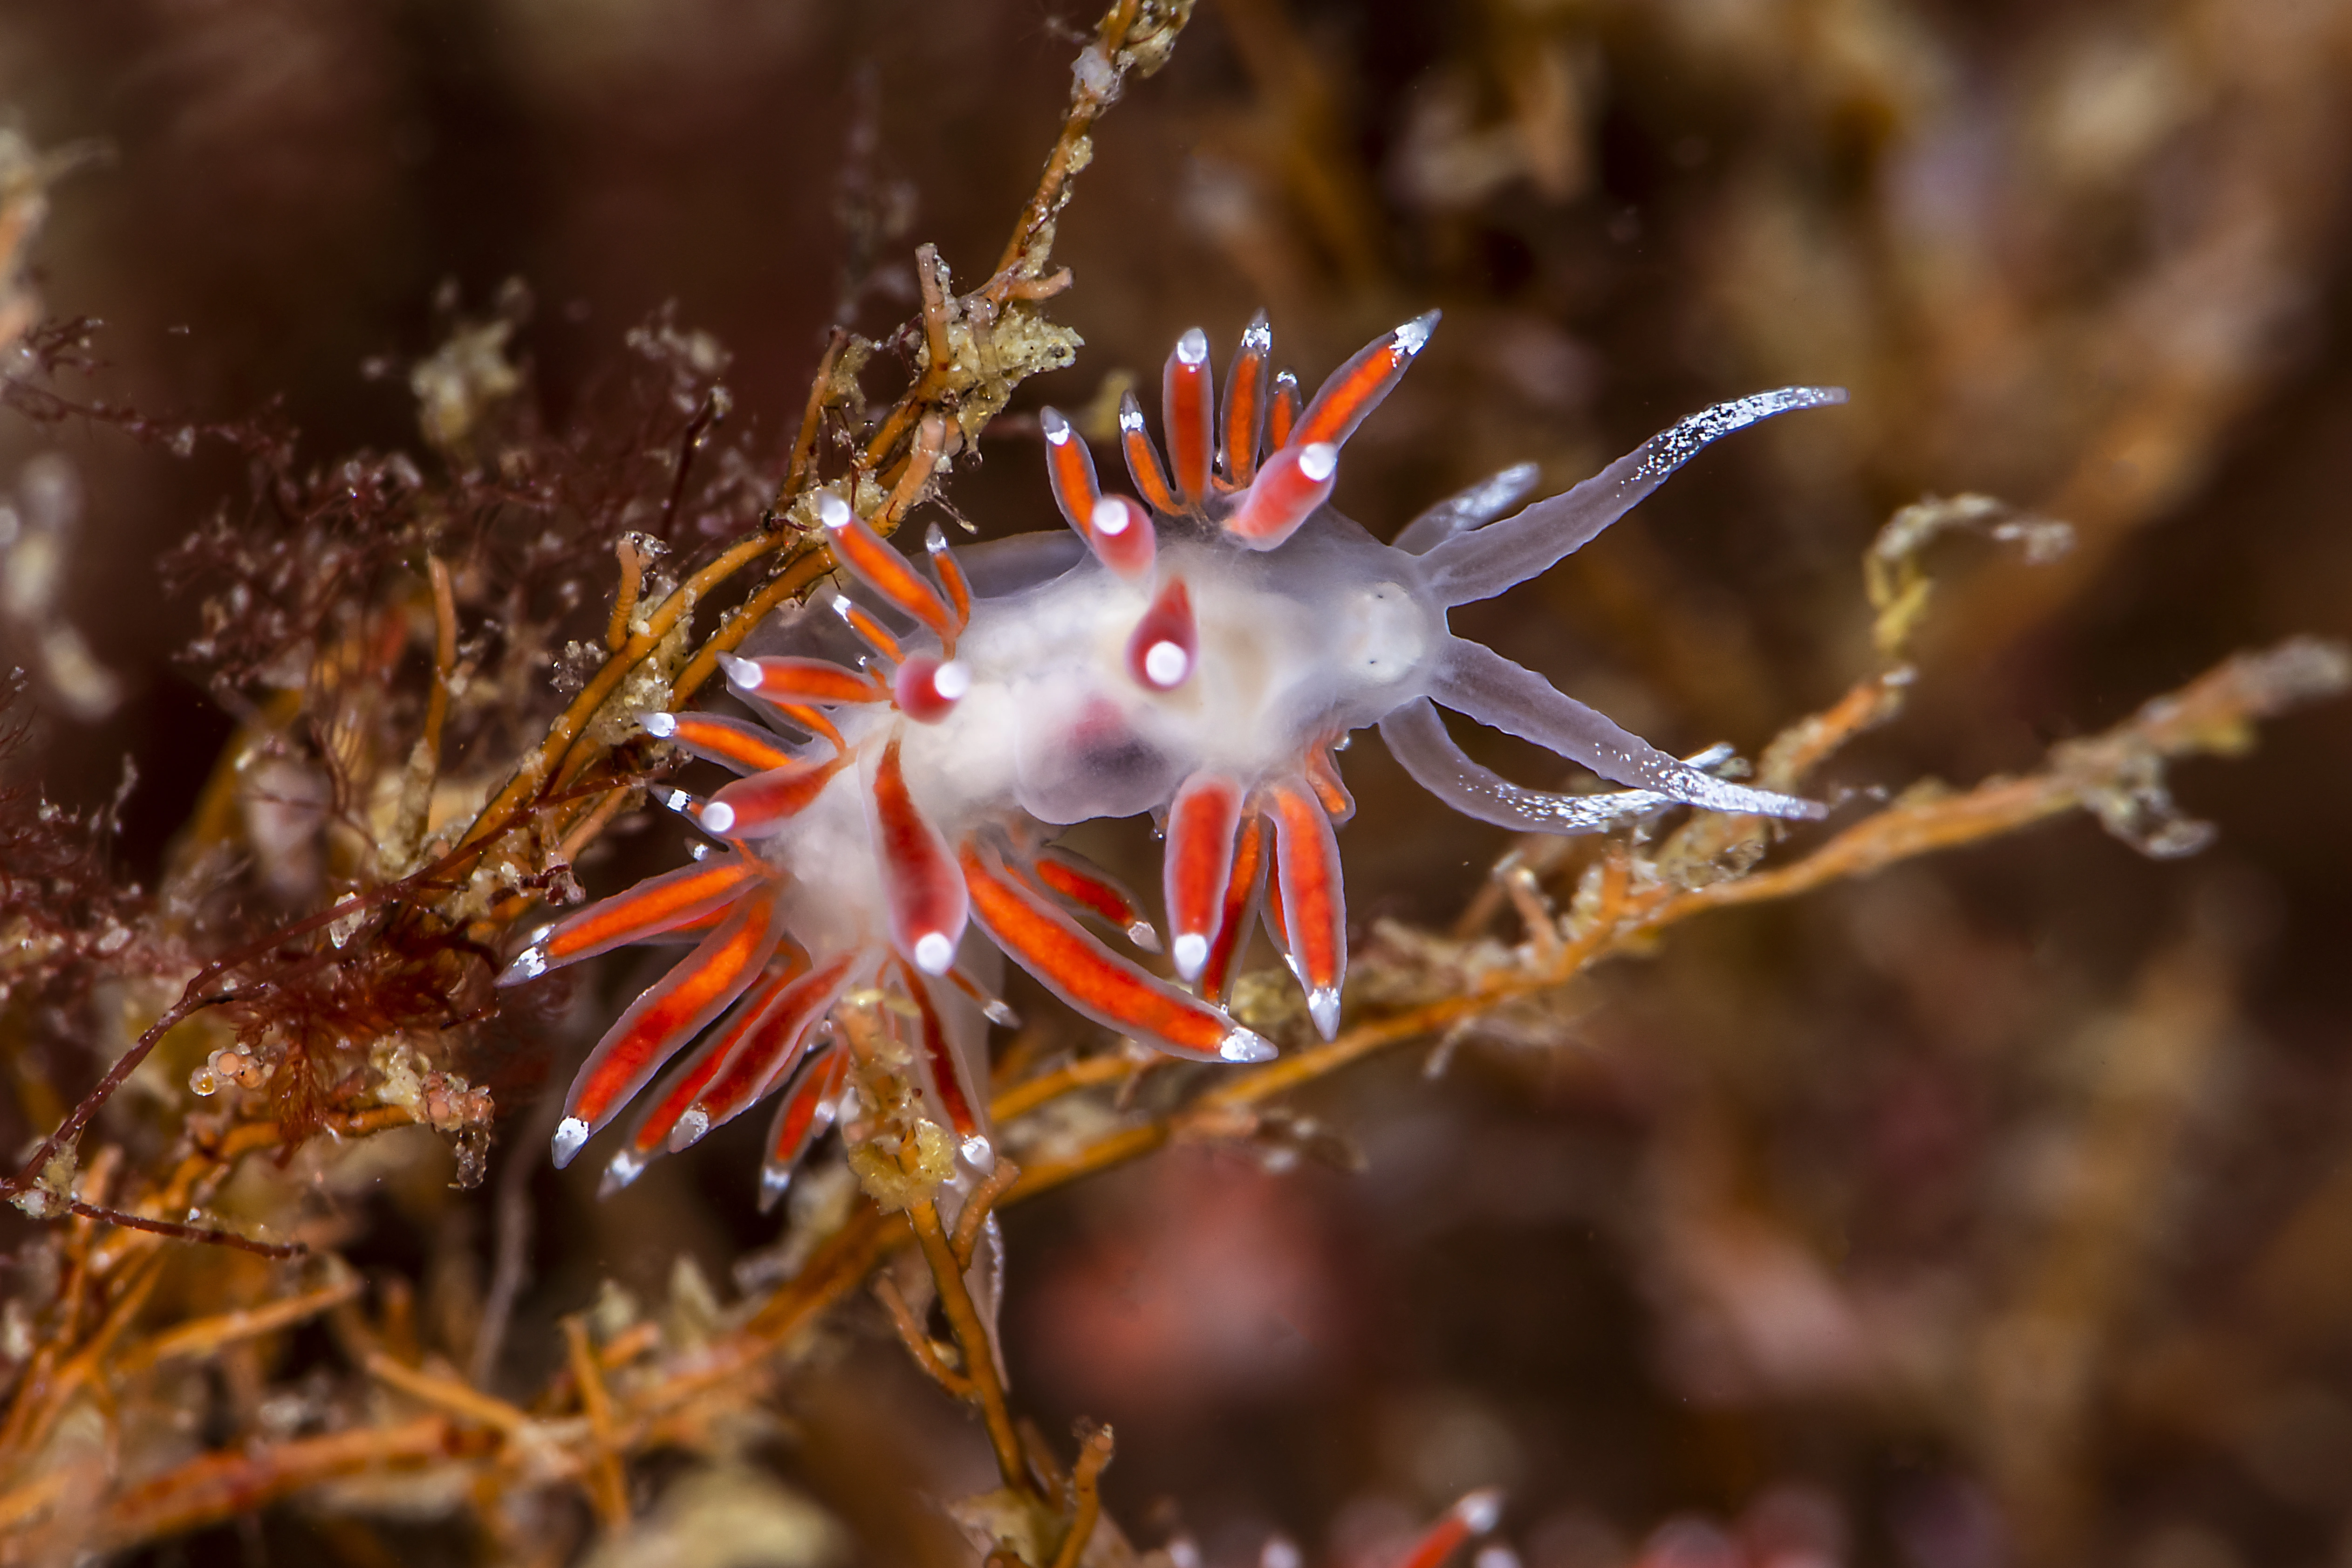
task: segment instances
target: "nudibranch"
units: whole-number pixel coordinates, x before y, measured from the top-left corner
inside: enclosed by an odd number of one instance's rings
[[[1344,446],[1430,339],[1434,311],[1373,341],[1304,402],[1290,373],[1271,374],[1271,335],[1262,313],[1244,331],[1217,403],[1204,332],[1185,331],[1164,367],[1161,445],[1129,393],[1118,432],[1136,497],[1105,491],[1078,430],[1050,408],[1041,415],[1051,492],[1069,529],[954,551],[933,526],[924,565],[895,548],[831,491],[815,507],[845,582],[830,604],[780,613],[725,669],[730,689],[761,722],[696,710],[649,715],[647,731],[740,775],[706,798],[669,798],[709,837],[699,859],[563,918],[519,953],[500,980],[510,984],[625,944],[668,937],[696,945],[606,1031],[569,1089],[553,1154],[564,1165],[633,1100],[643,1103],[607,1166],[606,1191],[773,1094],[781,1098],[761,1179],[771,1203],[843,1098],[848,1050],[829,1019],[838,1005],[881,993],[935,1115],[975,1167],[987,1164],[986,1029],[1011,1017],[992,989],[1001,952],[1085,1016],[1163,1053],[1227,1064],[1265,1060],[1275,1047],[1224,1010],[1240,955],[1260,922],[1301,984],[1314,1026],[1328,1039],[1339,1025],[1348,931],[1336,830],[1354,810],[1331,752],[1351,731],[1373,725],[1411,777],[1460,813],[1522,832],[1590,833],[1679,802],[1717,812],[1814,818],[1817,803],[1741,785],[1655,748],[1515,663],[1448,630],[1447,613],[1536,576],[1596,536],[1713,440],[1778,413],[1843,401],[1840,388],[1790,387],[1725,403],[1682,420],[1563,494],[1511,510],[1535,482],[1532,465],[1511,468],[1423,513],[1385,545],[1329,504]],[[1164,829],[1165,977],[1104,939],[1158,952],[1160,935],[1132,892],[1053,840],[1074,823],[1150,813]],[[1553,794],[1512,784],[1470,758],[1447,733],[1440,708],[1537,743],[1625,788],[1604,794]]]

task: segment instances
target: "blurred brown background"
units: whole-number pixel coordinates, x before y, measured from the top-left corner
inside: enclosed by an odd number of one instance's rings
[[[1083,1412],[1117,1425],[1112,1507],[1143,1541],[1187,1529],[1213,1563],[1249,1562],[1275,1527],[1350,1565],[1473,1484],[1511,1489],[1506,1532],[1534,1568],[1661,1563],[2117,1563],[2151,1568],[2352,1563],[2352,1156],[2342,811],[2352,737],[2340,707],[2284,721],[2248,761],[2185,770],[2183,805],[2221,832],[2197,858],[2152,862],[2080,819],[1776,910],[1722,916],[1463,1049],[1433,1082],[1408,1052],[1338,1079],[1307,1108],[1363,1155],[1360,1173],[1192,1150],[1166,1155],[1011,1216],[1014,1387],[1050,1429]],[[1926,493],[1979,490],[2074,524],[2078,547],[2054,565],[1955,544],[1910,714],[1841,764],[1853,787],[2017,770],[2244,644],[2352,630],[2352,343],[2347,337],[2352,5],[2337,0],[1489,0],[1423,5],[1223,0],[1107,120],[1056,247],[1077,285],[1055,308],[1089,346],[1016,405],[1084,405],[1118,371],[1149,378],[1179,330],[1205,325],[1221,356],[1257,305],[1308,384],[1363,339],[1433,304],[1447,312],[1433,348],[1352,448],[1339,502],[1378,532],[1505,462],[1536,458],[1554,489],[1705,402],[1781,382],[1843,382],[1853,405],[1739,437],[1545,581],[1458,621],[1665,746],[1756,745],[1868,668],[1857,557],[1888,511]],[[0,97],[38,146],[99,140],[112,157],[61,184],[37,261],[50,310],[103,317],[104,395],[168,415],[233,416],[280,397],[315,455],[418,444],[403,373],[437,338],[436,291],[480,310],[515,277],[535,301],[520,346],[557,416],[663,301],[730,348],[738,420],[786,440],[829,322],[877,331],[912,310],[911,247],[929,238],[967,281],[992,264],[1056,123],[1085,14],[1040,0],[927,6],[714,0],[16,0],[0,6]],[[68,426],[56,442],[79,487],[63,612],[125,694],[108,717],[79,722],[53,690],[40,759],[53,795],[95,801],[137,760],[124,855],[152,870],[229,729],[168,657],[194,630],[151,563],[236,484],[236,469]],[[785,1469],[857,1529],[869,1563],[962,1561],[921,1497],[981,1485],[985,1454],[860,1303],[793,1415]],[[657,1291],[682,1246],[715,1278],[774,1232],[751,1214],[749,1146],[721,1138],[606,1205],[535,1164],[539,1268],[525,1315],[577,1309],[605,1274]],[[1453,922],[1503,842],[1434,808],[1368,742],[1345,759],[1364,810],[1345,836],[1356,917]],[[1035,449],[1009,417],[951,499],[992,533],[1049,525]],[[383,1204],[375,1267],[412,1268],[490,1201],[429,1188]],[[40,442],[0,429],[0,478],[21,489]],[[223,1536],[180,1560],[235,1560],[256,1538]],[[496,1158],[541,1162],[541,1138],[519,1130]]]

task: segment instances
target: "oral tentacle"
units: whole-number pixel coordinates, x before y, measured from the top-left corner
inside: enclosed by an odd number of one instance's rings
[[[839,497],[829,490],[817,493],[817,519],[825,531],[837,561],[893,608],[922,625],[945,642],[958,629],[949,605],[937,588],[923,579],[902,553],[894,549]]]
[[[1540,475],[1538,464],[1522,463],[1506,468],[1428,508],[1409,522],[1391,542],[1394,548],[1420,555],[1454,535],[1480,528],[1500,517],[1533,489]]]
[[[1381,719],[1379,730],[1391,752],[1412,778],[1442,802],[1461,815],[1516,831],[1567,836],[1605,831],[1679,802],[1664,794],[1642,790],[1576,795],[1534,790],[1518,785],[1475,762],[1454,742],[1433,704],[1423,698]]]
[[[1276,826],[1276,860],[1289,962],[1307,994],[1309,1014],[1319,1034],[1328,1041],[1337,1034],[1347,956],[1343,874],[1332,825],[1310,786],[1301,778],[1275,779],[1264,791],[1265,803]]]
[[[1206,334],[1197,327],[1185,331],[1163,368],[1163,432],[1176,491],[1187,509],[1196,509],[1208,493],[1213,440],[1213,388]]]
[[[641,722],[646,732],[675,745],[698,759],[717,763],[741,775],[793,764],[796,756],[771,730],[739,720],[695,711],[646,713]]]
[[[1784,412],[1843,404],[1847,395],[1843,388],[1798,386],[1779,389],[1717,405],[1677,422],[1595,475],[1558,496],[1534,503],[1514,516],[1434,543],[1423,557],[1429,592],[1448,607],[1489,598],[1543,573],[1615,522],[1695,455],[1720,437]]]
[[[768,1151],[761,1168],[759,1205],[762,1214],[770,1210],[787,1190],[793,1175],[812,1142],[831,1125],[849,1065],[846,1051],[836,1049],[812,1053],[803,1060],[781,1101],[768,1138]]]
[[[741,854],[730,854],[648,879],[626,891],[594,903],[556,923],[516,955],[497,981],[500,986],[514,984],[613,949],[674,931],[712,914],[743,895],[747,889],[772,875],[761,862]]]
[[[1069,904],[1118,930],[1141,950],[1156,952],[1160,950],[1160,936],[1133,893],[1094,862],[1066,848],[1050,845],[1031,857],[1030,866],[1038,883]]]
[[[774,899],[755,896],[741,900],[734,911],[685,959],[635,1000],[593,1048],[567,1091],[562,1119],[553,1139],[555,1164],[564,1167],[588,1140],[682,1047],[735,1001],[766,966],[782,936]]]
[[[1245,796],[1241,782],[1224,773],[1203,771],[1190,775],[1179,789],[1168,813],[1163,868],[1163,890],[1171,933],[1171,954],[1179,975],[1189,983],[1199,979],[1207,965],[1224,910]]]
[[[790,982],[711,1075],[667,1133],[667,1148],[674,1152],[688,1147],[761,1100],[788,1074],[836,1003],[862,970],[869,970],[877,955],[852,950],[836,955]]]
[[[1428,341],[1442,314],[1433,310],[1399,326],[1365,347],[1324,382],[1291,432],[1291,442],[1302,446],[1324,442],[1339,447],[1387,396]]]
[[[1174,690],[1191,678],[1198,663],[1199,628],[1184,578],[1171,574],[1160,588],[1129,639],[1126,655],[1128,671],[1137,683],[1157,692]]]
[[[1114,954],[1070,917],[1007,870],[1000,852],[976,840],[967,842],[960,855],[975,919],[1004,952],[1076,1010],[1108,1027],[1134,1037],[1171,1054],[1206,1060],[1249,1062],[1269,1059],[1275,1053],[1271,1044],[1207,1004],[1150,975]]]
[[[1147,429],[1143,412],[1132,390],[1123,395],[1118,419],[1122,449],[1131,478],[1139,494],[1159,514],[1174,515],[1184,510]]]
[[[1227,371],[1220,445],[1223,482],[1230,489],[1247,489],[1255,475],[1266,412],[1271,331],[1266,313],[1261,309],[1244,330],[1238,350]]]
[[[1336,444],[1318,441],[1289,445],[1269,458],[1246,492],[1222,522],[1227,535],[1254,551],[1271,551],[1285,543],[1317,509],[1327,501],[1335,483],[1339,452]]]
[[[1587,767],[1606,779],[1714,810],[1811,820],[1827,814],[1821,803],[1747,787],[1716,777],[1672,756],[1552,687],[1547,680],[1478,644],[1451,638],[1434,666],[1428,695],[1437,703],[1489,726],[1532,742]]]

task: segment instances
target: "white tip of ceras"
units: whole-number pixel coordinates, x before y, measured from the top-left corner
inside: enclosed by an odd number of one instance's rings
[[[1277,1053],[1272,1043],[1245,1027],[1237,1025],[1219,1042],[1218,1056],[1224,1061],[1239,1064],[1255,1064],[1274,1059]]]
[[[1157,931],[1150,921],[1139,918],[1127,925],[1126,933],[1130,942],[1142,951],[1156,953],[1161,950],[1161,943]]]
[[[732,807],[724,803],[714,800],[704,804],[700,808],[696,818],[701,826],[712,834],[722,835],[729,833],[735,825],[737,814]]]
[[[509,986],[534,979],[546,973],[548,968],[548,954],[542,943],[534,942],[519,952],[499,976],[496,984],[499,986]]]
[[[1497,1542],[1485,1545],[1473,1559],[1473,1568],[1522,1568],[1521,1560],[1514,1550],[1506,1543]]]
[[[789,1188],[793,1173],[792,1168],[766,1165],[761,1171],[758,1206],[761,1213],[770,1212],[782,1198]]]
[[[708,1133],[711,1125],[709,1113],[698,1105],[685,1112],[672,1127],[667,1136],[667,1146],[671,1152],[677,1152],[690,1147]]]
[[[1209,940],[1203,933],[1183,932],[1174,936],[1170,951],[1175,967],[1180,976],[1187,982],[1196,980],[1204,967],[1210,952]]]
[[[1104,495],[1096,501],[1089,521],[1094,531],[1103,536],[1115,538],[1124,534],[1135,520],[1127,502],[1117,495]]]
[[[1186,330],[1179,339],[1175,347],[1175,354],[1178,360],[1189,366],[1204,364],[1209,356],[1209,345],[1205,331],[1198,326]]]
[[[1396,347],[1408,356],[1416,355],[1426,344],[1443,312],[1434,309],[1396,328],[1393,336]]]
[[[757,691],[761,685],[762,678],[760,667],[754,660],[730,654],[720,654],[718,661],[730,683],[748,691]]]
[[[1154,643],[1146,650],[1143,659],[1144,673],[1150,685],[1160,690],[1170,690],[1182,684],[1191,672],[1192,656],[1177,642],[1164,640]]]
[[[1340,1018],[1341,1000],[1338,987],[1311,987],[1307,994],[1307,1006],[1310,1017],[1322,1038],[1328,1041],[1335,1037]]]
[[[1484,1534],[1493,1530],[1499,1521],[1504,1503],[1504,1493],[1499,1488],[1486,1488],[1468,1493],[1454,1504],[1452,1511],[1474,1534]]]
[[[608,1197],[633,1183],[646,1167],[647,1162],[636,1155],[633,1150],[624,1149],[610,1161],[600,1183],[597,1196],[601,1199]]]
[[[847,527],[855,518],[853,510],[841,498],[829,490],[820,490],[816,502],[816,510],[819,522],[829,531],[837,531]]]
[[[1271,348],[1271,330],[1268,315],[1261,309],[1245,327],[1242,341],[1243,352],[1265,353]]]
[[[944,933],[932,931],[922,934],[914,943],[912,956],[917,966],[925,973],[933,975],[944,975],[953,964],[956,944]]]
[[[587,1141],[592,1131],[587,1121],[572,1117],[566,1117],[560,1123],[551,1139],[552,1162],[559,1170],[567,1167]]]
[[[1142,431],[1145,426],[1145,418],[1131,392],[1122,403],[1118,416],[1118,423],[1122,432],[1131,433]]]
[[[1286,1538],[1277,1535],[1266,1541],[1261,1551],[1260,1568],[1301,1568],[1304,1561],[1300,1549]]]
[[[1314,442],[1300,449],[1297,467],[1299,474],[1311,482],[1319,485],[1330,479],[1336,472],[1339,449],[1334,443]]]
[[[677,727],[677,718],[676,714],[665,711],[656,711],[645,714],[641,720],[641,726],[646,732],[658,738],[669,738],[676,733]]]
[[[961,1140],[960,1150],[965,1163],[976,1173],[984,1176],[993,1172],[995,1162],[995,1156],[992,1142],[986,1135],[976,1132]]]
[[[1042,409],[1039,416],[1040,425],[1045,440],[1055,447],[1066,445],[1072,437],[1073,431],[1066,418],[1055,408],[1048,406]]]
[[[932,673],[931,685],[940,699],[951,702],[959,700],[970,692],[972,681],[970,668],[960,660],[950,660],[940,665]]]

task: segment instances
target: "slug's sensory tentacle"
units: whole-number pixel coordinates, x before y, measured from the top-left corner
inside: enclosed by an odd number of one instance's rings
[[[1187,981],[1198,980],[1206,965],[1224,911],[1245,795],[1239,781],[1224,773],[1204,771],[1191,774],[1179,788],[1168,814],[1163,867],[1163,889],[1171,931],[1171,954],[1179,976]]]
[[[599,1189],[600,1198],[631,1184],[653,1160],[669,1148],[673,1130],[740,1043],[757,1027],[781,994],[807,965],[805,954],[793,948],[784,949],[700,1046],[658,1085],[634,1122],[625,1140],[608,1163]]]
[[[1160,937],[1135,895],[1108,872],[1080,855],[1056,845],[1038,850],[1030,863],[1039,884],[1083,912],[1095,916],[1120,931],[1143,951],[1160,951]]]
[[[818,520],[827,531],[836,560],[892,607],[925,626],[944,641],[951,641],[958,627],[947,603],[939,591],[916,573],[905,556],[891,547],[839,497],[829,491],[819,491],[816,506]]]
[[[960,855],[975,919],[1003,951],[1076,1010],[1108,1027],[1142,1038],[1158,1048],[1198,1059],[1247,1062],[1268,1060],[1276,1054],[1270,1043],[1200,1000],[1152,977],[1111,952],[1070,918],[1009,872],[996,848],[975,840],[966,842]]]
[[[873,840],[881,875],[893,946],[925,974],[942,975],[951,966],[970,913],[966,891],[947,842],[912,801],[901,768],[901,739],[895,731],[883,746],[867,798]]]
[[[1144,415],[1132,391],[1122,395],[1119,422],[1122,448],[1132,479],[1145,500],[1159,513],[1172,515],[1183,510],[1147,430]]]
[[[1197,508],[1208,493],[1213,436],[1213,391],[1206,334],[1196,326],[1181,334],[1163,371],[1163,428],[1170,466],[1178,496],[1187,508]]]
[[[1465,816],[1517,831],[1571,835],[1602,831],[1677,803],[1669,795],[1639,790],[1580,795],[1538,791],[1516,784],[1469,758],[1447,733],[1434,705],[1423,698],[1395,710],[1379,722],[1382,740],[1407,773],[1444,804]]]
[[[1530,741],[1585,766],[1607,779],[1715,810],[1801,819],[1819,818],[1827,809],[1819,803],[1736,784],[1700,771],[1640,739],[1591,709],[1558,691],[1547,680],[1478,644],[1450,638],[1433,677],[1428,695],[1438,703],[1487,725]]]
[[[1266,412],[1271,332],[1266,313],[1261,309],[1245,328],[1238,349],[1227,373],[1221,440],[1221,457],[1224,486],[1229,489],[1245,489],[1255,477]]]
[[[741,775],[793,764],[795,759],[790,749],[782,744],[772,731],[741,721],[699,712],[651,712],[641,721],[646,732],[670,742],[696,757],[721,764]]]
[[[554,1163],[567,1166],[583,1143],[682,1046],[733,1003],[766,966],[782,934],[774,900],[756,896],[740,899],[729,917],[686,958],[635,1000],[594,1047],[572,1084],[553,1142]]]
[[[1364,348],[1325,381],[1283,445],[1325,443],[1340,447],[1370,414],[1385,399],[1415,357],[1425,346],[1442,313],[1433,310],[1401,325]]]
[[[1600,472],[1557,497],[1534,503],[1509,519],[1434,543],[1423,557],[1428,587],[1440,603],[1451,606],[1489,598],[1539,574],[1596,536],[1658,487],[1682,465],[1714,440],[1775,415],[1793,410],[1843,404],[1847,398],[1843,388],[1799,386],[1779,389],[1717,405],[1677,422]]]
[[[740,853],[700,862],[646,879],[625,892],[592,904],[552,926],[518,953],[499,978],[499,985],[511,985],[617,947],[656,937],[688,925],[721,909],[772,875],[761,862]]]
[[[1480,527],[1501,516],[1530,490],[1539,477],[1539,467],[1533,463],[1521,463],[1506,468],[1428,508],[1410,521],[1392,542],[1394,548],[1420,555],[1445,540]]]
[[[768,1140],[768,1152],[761,1172],[760,1210],[767,1213],[784,1194],[794,1172],[811,1142],[831,1124],[848,1068],[846,1051],[836,1048],[814,1053],[804,1058],[782,1098]]]
[[[1307,781],[1294,776],[1270,781],[1262,795],[1276,831],[1276,876],[1280,887],[1281,923],[1290,965],[1306,990],[1309,1014],[1319,1034],[1328,1041],[1337,1034],[1347,952],[1342,872],[1333,826]]]
[[[1128,641],[1126,660],[1129,672],[1139,684],[1157,692],[1174,690],[1190,678],[1197,663],[1199,645],[1198,627],[1184,578],[1171,574],[1159,590]]]

